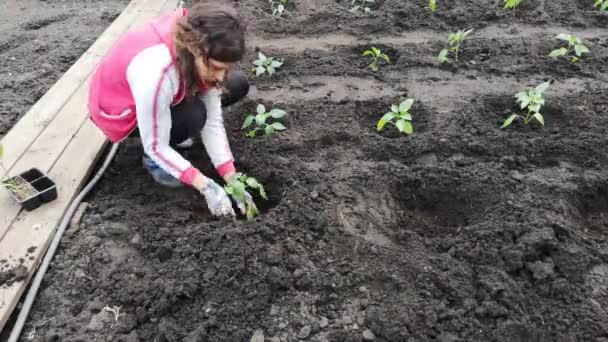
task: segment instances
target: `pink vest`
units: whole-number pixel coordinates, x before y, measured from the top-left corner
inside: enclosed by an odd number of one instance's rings
[[[89,90],[88,108],[91,120],[99,127],[112,142],[119,142],[128,136],[137,127],[136,110],[135,103],[127,79],[127,69],[132,59],[140,52],[155,45],[164,44],[168,47],[172,57],[172,63],[166,66],[167,69],[176,63],[173,41],[173,31],[176,20],[186,15],[186,9],[179,9],[174,12],[160,17],[142,27],[130,30],[115,43],[97,67],[92,77]],[[185,93],[184,83],[181,81],[180,89],[172,101],[172,105],[176,105],[183,100]]]

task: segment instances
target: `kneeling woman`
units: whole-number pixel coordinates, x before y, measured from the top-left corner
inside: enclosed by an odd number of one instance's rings
[[[223,122],[222,107],[237,101],[247,94],[249,86],[244,72],[232,70],[245,54],[244,30],[234,9],[222,4],[201,3],[189,10],[179,9],[173,13],[162,16],[139,28],[128,31],[110,50],[98,66],[92,78],[89,95],[89,109],[92,120],[113,143],[122,141],[138,128],[144,151],[143,164],[155,181],[165,186],[174,187],[184,184],[194,187],[205,197],[210,212],[215,216],[234,215],[231,202],[221,186],[194,167],[176,151],[174,147],[187,148],[192,144],[192,137],[200,134],[207,153],[220,176],[228,183],[236,173]],[[237,200],[238,207],[244,210],[246,204]],[[246,200],[252,200],[246,193]]]

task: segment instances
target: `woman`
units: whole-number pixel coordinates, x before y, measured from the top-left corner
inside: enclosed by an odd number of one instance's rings
[[[249,87],[245,74],[240,71],[232,71],[245,54],[244,29],[233,7],[217,3],[201,3],[189,10],[179,9],[173,13],[159,17],[148,24],[128,31],[110,50],[98,66],[92,78],[89,95],[89,108],[91,119],[113,143],[120,142],[138,128],[144,151],[143,164],[155,181],[165,186],[174,187],[184,184],[194,187],[205,197],[210,212],[216,216],[234,215],[231,202],[221,186],[203,174],[173,148],[189,148],[192,144],[192,137],[200,134],[207,153],[220,176],[229,183],[236,173],[222,118],[222,107],[237,101],[247,94]],[[245,211],[245,201],[235,199],[240,210]],[[251,196],[246,194],[247,201],[252,204]]]

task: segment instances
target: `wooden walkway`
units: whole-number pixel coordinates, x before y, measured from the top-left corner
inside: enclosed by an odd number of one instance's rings
[[[27,280],[0,287],[0,332],[5,325],[46,251],[56,229],[71,201],[79,192],[107,142],[99,130],[88,120],[87,107],[88,79],[99,60],[117,39],[130,27],[139,25],[161,13],[165,13],[177,8],[177,0],[132,0],[111,25],[98,39],[1,140],[4,150],[3,164],[9,169],[9,174],[13,175],[33,167],[48,173],[57,184],[58,199],[31,212],[21,209],[9,196],[8,191],[0,190],[0,260],[7,260],[2,266],[18,266],[21,258],[29,273]]]

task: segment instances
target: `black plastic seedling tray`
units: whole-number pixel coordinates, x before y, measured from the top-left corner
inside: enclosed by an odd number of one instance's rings
[[[25,209],[29,211],[34,210],[44,203],[51,202],[57,198],[57,191],[55,183],[45,174],[36,168],[33,168],[16,176],[11,177],[2,181],[2,185],[8,190],[12,198]]]

